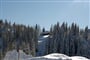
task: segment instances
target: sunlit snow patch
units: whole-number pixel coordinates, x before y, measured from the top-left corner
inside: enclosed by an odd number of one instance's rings
[[[49,35],[45,35],[45,36],[42,37],[45,38],[49,37]]]
[[[63,54],[55,53],[51,54],[48,55],[42,57],[45,57],[43,58],[54,59],[69,59],[69,57]]]
[[[90,59],[84,58],[86,57],[76,56],[71,56],[73,57],[69,57],[73,60],[90,60]]]

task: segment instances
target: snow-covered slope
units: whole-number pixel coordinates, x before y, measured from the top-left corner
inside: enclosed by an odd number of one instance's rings
[[[7,52],[5,57],[4,60],[16,60],[21,59],[19,60],[24,60],[28,58],[31,58],[33,56],[27,55],[21,50],[19,50],[19,54],[16,50],[12,50],[14,51],[9,51]],[[18,57],[19,57],[19,58],[18,59]]]
[[[90,59],[84,58],[86,57],[76,56],[70,57],[66,55],[57,53],[53,53],[48,55],[37,57],[33,57],[29,55],[27,55],[21,50],[19,50],[19,59],[18,56],[18,52],[15,50],[7,52],[6,56],[5,56],[4,60],[19,60],[17,59],[22,60],[90,60]]]

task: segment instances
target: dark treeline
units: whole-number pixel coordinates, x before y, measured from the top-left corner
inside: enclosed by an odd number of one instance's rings
[[[51,27],[50,32],[50,36],[48,41],[47,50],[46,54],[53,53],[61,53],[71,56],[82,56],[90,58],[90,39],[89,32],[88,29],[89,31],[88,27],[85,27],[85,29],[80,29],[79,26],[78,26],[74,23],[72,23],[72,25],[68,27],[67,24],[68,23],[63,23],[60,27],[60,25],[58,22],[57,24]]]
[[[8,23],[7,20],[3,21],[4,20],[0,20],[0,59],[1,59],[5,56],[6,52],[11,50],[15,49],[19,52],[20,49],[24,51],[25,53],[30,54],[34,56],[37,54],[35,53],[37,49],[38,36],[39,36],[40,29],[39,25],[35,24],[37,25],[33,27],[31,26],[26,26],[21,24],[21,25],[13,23],[12,25],[9,21]]]
[[[88,27],[85,27],[85,29],[80,29],[79,26],[78,26],[74,23],[73,22],[71,26],[67,26],[67,23],[63,23],[60,27],[60,24],[58,23],[52,26],[51,27],[49,33],[50,33],[49,35],[51,36],[47,37],[50,39],[47,41],[46,47],[47,49],[45,53],[47,54],[54,53],[61,53],[71,56],[79,55],[80,56],[84,56],[90,58],[90,40],[89,38],[90,36],[88,36]],[[4,57],[7,51],[9,51],[15,49],[19,52],[20,49],[24,51],[26,54],[30,54],[31,55],[36,56],[36,52],[39,50],[37,50],[38,46],[38,38],[41,32],[40,33],[41,29],[40,31],[40,26],[36,24],[37,25],[33,27],[31,26],[27,26],[20,24],[16,24],[14,23],[12,24],[6,20],[3,23],[3,20],[0,20],[0,59]],[[43,32],[45,32],[45,29],[42,29]]]

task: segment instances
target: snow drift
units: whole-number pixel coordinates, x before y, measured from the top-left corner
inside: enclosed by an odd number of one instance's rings
[[[70,57],[66,55],[57,53],[53,53],[48,55],[37,57],[32,57],[31,55],[27,55],[21,50],[19,50],[19,59],[18,56],[18,52],[15,50],[7,52],[6,56],[5,56],[4,60],[19,60],[17,59],[22,60],[90,60],[90,59],[88,59],[84,57],[78,56],[74,56]]]

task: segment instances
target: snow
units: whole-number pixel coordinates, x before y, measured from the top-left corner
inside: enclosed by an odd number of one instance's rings
[[[15,50],[11,50],[13,51],[9,51],[7,52],[5,57],[4,60],[18,60],[18,52]],[[27,55],[21,50],[19,50],[19,59],[22,60],[26,59],[27,58],[31,58],[33,56]]]
[[[43,41],[38,41],[38,43],[41,43]]]
[[[49,35],[45,35],[45,36],[42,37],[45,38],[49,37]]]
[[[69,57],[63,54],[56,53],[52,53],[54,54],[50,54],[43,57],[45,58],[52,59],[69,59]]]
[[[10,60],[15,59],[13,60],[18,60],[18,54],[16,50],[11,51],[7,52],[5,57],[4,60]]]
[[[90,59],[88,59],[84,57],[78,56],[74,56],[70,57],[66,55],[58,53],[53,53],[48,55],[36,57],[32,57],[31,55],[27,55],[21,50],[19,50],[19,56],[20,54],[19,59],[20,60],[90,60]],[[15,50],[7,52],[6,56],[5,56],[4,60],[18,60],[18,52]]]
[[[90,59],[84,58],[86,57],[76,56],[71,56],[73,57],[69,57],[73,60],[90,60]]]

